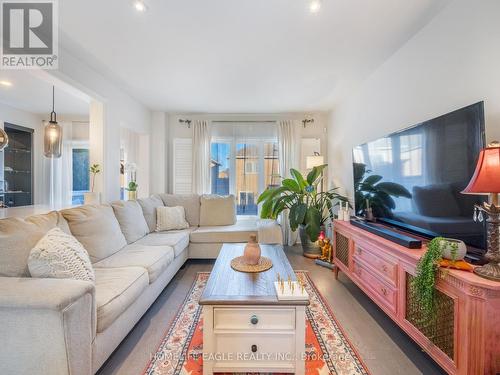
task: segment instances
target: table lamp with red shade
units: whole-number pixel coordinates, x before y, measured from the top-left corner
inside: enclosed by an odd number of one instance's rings
[[[488,263],[483,266],[474,268],[474,272],[480,276],[491,280],[500,281],[500,210],[498,194],[500,193],[500,142],[492,142],[484,149],[480,153],[474,174],[468,185],[462,193],[467,194],[481,194],[490,196],[490,202],[475,206],[474,218],[478,218],[477,211],[481,219],[484,211],[487,215],[487,252],[485,256]]]

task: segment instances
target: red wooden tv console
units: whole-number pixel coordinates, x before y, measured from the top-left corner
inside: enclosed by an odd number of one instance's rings
[[[500,283],[482,278],[470,272],[453,270],[441,270],[437,287],[437,315],[434,323],[423,325],[418,323],[419,307],[409,287],[409,282],[415,273],[416,264],[426,249],[409,249],[353,226],[349,222],[335,221],[334,232],[333,260],[336,266],[336,278],[340,269],[356,284],[415,341],[450,374],[471,375],[493,375],[500,374]]]

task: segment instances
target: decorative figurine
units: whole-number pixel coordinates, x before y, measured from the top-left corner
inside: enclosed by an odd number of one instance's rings
[[[261,249],[258,243],[257,242],[257,236],[253,233],[250,237],[249,241],[245,247],[243,256],[246,263],[246,264],[251,265],[258,265],[261,257]]]

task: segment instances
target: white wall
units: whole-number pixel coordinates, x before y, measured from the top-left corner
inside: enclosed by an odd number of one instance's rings
[[[329,146],[329,163],[334,171],[329,183],[345,187],[352,197],[352,148],[356,145],[479,101],[485,100],[486,140],[500,139],[500,1],[494,0],[471,1],[467,0],[456,0],[450,4],[369,77],[359,88],[355,95],[349,97],[335,107],[330,115],[328,136]]]
[[[127,128],[142,135],[149,135],[151,128],[151,111],[145,106],[122,91],[118,85],[104,77],[71,55],[61,47],[60,49],[59,71],[50,71],[50,74],[67,83],[98,101],[102,102],[104,115],[103,124],[102,144],[104,149],[95,153],[102,154],[102,160],[92,160],[102,164],[102,183],[97,184],[102,190],[104,201],[119,199],[120,189],[120,127]],[[148,186],[150,177],[148,172],[143,171],[142,178],[146,179],[143,185]],[[150,192],[142,192],[146,195]],[[93,128],[91,123],[91,133]]]
[[[167,114],[164,112],[155,111],[152,115],[151,136],[150,164],[152,168],[150,175],[150,190],[152,194],[162,193],[167,192],[167,141],[167,129],[168,123]]]
[[[25,111],[0,103],[0,125],[3,129],[3,123],[6,122],[29,128],[34,129],[33,137],[33,142],[34,146],[33,150],[34,162],[33,167],[34,175],[34,185],[33,190],[34,200],[34,204],[42,204],[47,202],[49,192],[48,189],[48,185],[49,181],[44,174],[43,140],[43,117],[39,115]],[[2,170],[3,172],[3,166],[1,166]]]
[[[168,114],[166,122],[166,128],[167,148],[166,153],[167,157],[166,174],[166,185],[169,192],[173,191],[172,165],[173,155],[172,156],[173,143],[173,139],[178,138],[192,138],[192,127],[190,130],[186,124],[179,123],[179,119],[183,119],[215,121],[219,120],[232,121],[244,120],[247,121],[266,121],[293,120],[299,129],[299,133],[302,138],[319,138],[321,141],[321,146],[322,154],[326,157],[328,153],[327,144],[327,120],[328,118],[326,113],[310,113],[306,115],[314,119],[314,123],[308,124],[304,129],[301,121],[305,118],[306,114],[302,113],[290,113],[288,114],[208,114],[200,115],[178,114]]]

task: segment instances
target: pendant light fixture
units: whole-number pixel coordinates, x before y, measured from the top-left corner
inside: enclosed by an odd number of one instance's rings
[[[50,120],[48,123],[44,121],[45,125],[44,130],[44,155],[49,158],[57,158],[61,157],[62,147],[62,130],[61,126],[57,122],[57,116],[54,108],[54,92],[55,90],[53,85],[52,100],[52,111],[50,114]]]

